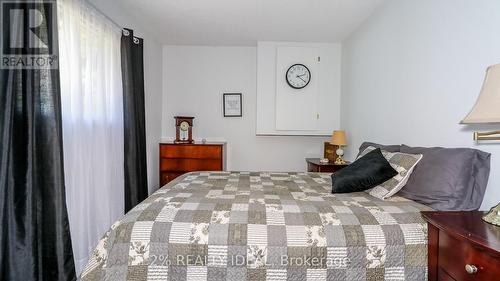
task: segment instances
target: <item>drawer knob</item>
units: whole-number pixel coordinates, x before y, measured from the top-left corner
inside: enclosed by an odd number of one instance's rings
[[[469,274],[475,274],[477,271],[477,267],[474,265],[466,264],[465,267],[466,272]]]

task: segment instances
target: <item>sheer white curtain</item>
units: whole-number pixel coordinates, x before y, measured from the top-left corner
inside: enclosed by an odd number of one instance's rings
[[[87,261],[89,254],[106,230],[122,215],[124,210],[123,115],[120,46],[121,30],[83,0],[58,0],[58,20],[63,129],[64,159],[67,202],[75,262],[78,275]]]

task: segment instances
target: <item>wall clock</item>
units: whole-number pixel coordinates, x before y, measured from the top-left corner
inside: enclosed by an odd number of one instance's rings
[[[175,143],[194,143],[193,139],[192,138],[192,133],[193,121],[194,117],[175,116],[176,134],[176,138],[174,142]]]
[[[305,65],[301,64],[295,64],[291,66],[287,69],[286,76],[286,80],[289,86],[295,89],[301,89],[306,87],[309,83],[311,79],[311,75],[310,71]]]

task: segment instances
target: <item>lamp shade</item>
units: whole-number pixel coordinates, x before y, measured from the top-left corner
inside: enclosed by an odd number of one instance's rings
[[[345,131],[341,130],[336,130],[335,132],[334,130],[332,137],[331,144],[336,145],[344,146],[347,145]]]
[[[497,123],[500,123],[500,64],[489,66],[486,72],[486,76],[479,96],[474,106],[471,111],[461,122],[461,124]]]

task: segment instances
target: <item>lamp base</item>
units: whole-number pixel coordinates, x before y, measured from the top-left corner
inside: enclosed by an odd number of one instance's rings
[[[338,149],[336,151],[337,156],[338,156],[336,160],[335,159],[335,164],[338,165],[342,165],[346,164],[346,163],[343,158],[344,152],[342,148],[343,147],[339,145]]]
[[[500,226],[500,204],[491,209],[482,219],[486,222],[496,226]]]
[[[334,163],[334,164],[339,165],[345,165],[346,163],[346,161],[341,157],[343,156],[338,156]]]

